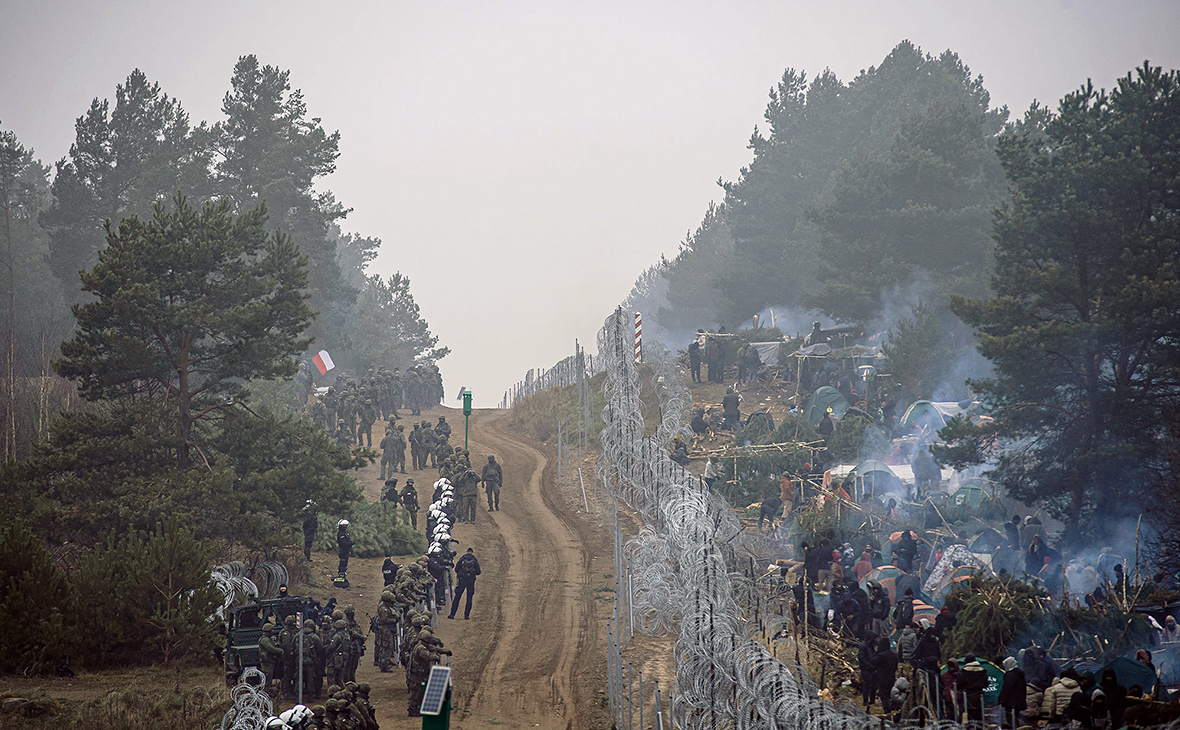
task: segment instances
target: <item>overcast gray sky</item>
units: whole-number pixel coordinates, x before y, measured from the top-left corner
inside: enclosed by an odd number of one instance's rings
[[[491,406],[529,367],[546,366],[572,352],[575,337],[591,345],[603,318],[624,298],[638,274],[695,228],[710,200],[721,200],[718,178],[733,179],[750,156],[746,143],[765,106],[769,89],[789,66],[815,73],[828,66],[844,81],[879,61],[903,38],[934,54],[950,47],[984,80],[994,102],[1022,112],[1033,98],[1052,103],[1089,78],[1105,87],[1146,59],[1169,68],[1180,66],[1180,2],[714,2],[698,0],[667,2],[346,2],[72,2],[0,0],[0,120],[47,163],[64,156],[73,140],[73,124],[95,96],[108,97],[136,66],[181,101],[194,120],[216,121],[236,58],[247,53],[291,71],[293,85],[303,89],[311,114],[342,135],[339,170],[321,184],[354,210],[343,227],[385,241],[375,271],[407,273],[425,318],[453,353],[441,363],[449,400],[462,384],[474,389],[477,406]]]

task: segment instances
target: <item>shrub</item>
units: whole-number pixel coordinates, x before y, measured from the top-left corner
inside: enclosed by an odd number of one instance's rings
[[[387,552],[395,555],[424,554],[427,547],[424,534],[410,526],[408,512],[387,502],[373,502],[356,501],[342,516],[350,521],[350,533],[354,543],[352,556],[363,558],[383,557]],[[317,533],[315,548],[333,553],[337,550],[336,537],[336,525],[341,516],[321,514],[319,518],[321,527]],[[425,519],[424,513],[420,513],[420,518]]]
[[[39,672],[51,669],[62,655],[68,654],[78,638],[72,622],[72,595],[65,577],[56,567],[44,547],[23,524],[12,523],[0,531],[0,623],[10,629],[0,633],[0,669],[4,672],[26,671]]]

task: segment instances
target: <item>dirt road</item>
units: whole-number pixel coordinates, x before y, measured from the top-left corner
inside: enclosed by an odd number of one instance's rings
[[[454,527],[460,553],[473,546],[482,566],[471,619],[440,617],[438,632],[448,648],[453,649],[454,695],[453,728],[515,727],[588,728],[606,727],[606,713],[598,699],[605,686],[604,651],[597,628],[604,611],[601,598],[608,582],[610,563],[608,533],[567,507],[553,483],[554,473],[544,446],[514,434],[507,428],[507,411],[477,411],[471,418],[470,449],[477,472],[491,453],[502,463],[505,478],[500,511],[489,513],[482,490],[475,525],[460,524]],[[421,722],[407,718],[404,672],[381,674],[372,665],[371,654],[365,657],[357,679],[371,682],[382,727],[418,728]],[[361,560],[349,571],[353,585],[346,600],[356,600],[358,610],[374,611],[381,583],[380,560]],[[457,411],[439,408],[423,414],[434,423],[441,414],[452,424],[454,445],[463,443],[463,416]],[[376,499],[381,487],[377,467],[370,467],[358,475],[370,499]],[[412,472],[425,503],[437,474]]]

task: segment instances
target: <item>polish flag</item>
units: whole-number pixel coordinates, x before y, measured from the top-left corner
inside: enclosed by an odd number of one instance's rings
[[[322,350],[312,357],[312,361],[319,371],[320,375],[324,375],[330,370],[334,368],[334,364],[329,354],[326,350]]]

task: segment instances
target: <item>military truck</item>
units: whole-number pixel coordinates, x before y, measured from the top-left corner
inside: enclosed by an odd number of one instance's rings
[[[288,615],[299,615],[311,599],[300,596],[285,596],[287,597],[254,601],[230,609],[226,630],[226,647],[223,654],[226,682],[229,687],[237,685],[243,669],[247,667],[260,667],[259,641],[262,635],[262,626],[268,621],[276,626],[276,638]]]

